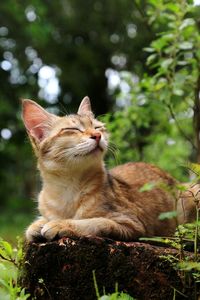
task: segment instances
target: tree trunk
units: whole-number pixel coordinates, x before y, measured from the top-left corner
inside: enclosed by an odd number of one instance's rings
[[[190,300],[194,299],[194,287],[192,281],[187,288],[183,288],[183,279],[180,272],[175,270],[169,261],[162,257],[169,254],[177,257],[178,250],[136,242],[127,243],[114,241],[107,239],[87,237],[73,239],[67,238],[63,238],[57,241],[45,243],[31,243],[27,245],[25,259],[25,274],[22,280],[23,286],[38,300],[93,300],[97,299],[94,285],[93,272],[94,271],[100,295],[103,295],[103,290],[107,293],[111,293],[115,291],[116,282],[118,285],[118,290],[126,292],[133,297],[140,300],[145,299],[168,299],[186,299],[179,292],[183,293]],[[175,298],[173,298],[175,288],[178,291]],[[186,253],[187,257],[192,254]]]

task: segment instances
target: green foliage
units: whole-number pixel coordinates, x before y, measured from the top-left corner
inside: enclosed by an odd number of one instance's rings
[[[169,246],[174,248],[178,250],[179,254],[178,256],[170,255],[164,255],[160,256],[161,259],[167,261],[172,265],[175,270],[179,272],[183,282],[184,288],[190,287],[191,280],[194,281],[195,291],[196,298],[198,294],[197,286],[200,282],[200,259],[198,251],[196,246],[199,242],[200,238],[200,234],[196,235],[196,228],[200,226],[200,222],[197,222],[193,224],[186,224],[178,226],[174,237],[166,238],[161,237],[145,238],[140,238],[141,241],[147,241]],[[193,256],[186,256],[184,251],[187,245],[190,245],[194,244],[194,251]],[[174,289],[174,293],[180,294],[184,296],[180,291]],[[174,299],[176,299],[174,295]],[[175,216],[170,216],[173,217]]]
[[[177,211],[167,211],[169,212],[161,213],[159,216],[159,220],[171,219],[172,218],[177,217]]]
[[[0,275],[1,273],[0,282],[0,299],[9,300],[24,300],[28,299],[29,295],[25,293],[25,289],[21,288],[18,281],[20,275],[21,269],[21,264],[23,257],[22,244],[21,240],[18,240],[18,246],[15,248],[12,247],[11,244],[6,241],[2,240],[0,240]]]
[[[188,162],[186,166],[187,168],[195,174],[197,179],[200,179],[200,165],[195,163],[192,163]]]
[[[196,219],[194,223],[191,223],[178,225],[175,233],[173,237],[168,238],[160,237],[144,238],[140,238],[141,241],[151,241],[159,244],[168,245],[178,250],[179,254],[178,256],[168,255],[163,255],[159,258],[169,262],[179,273],[182,278],[184,284],[184,288],[190,287],[191,279],[194,283],[195,291],[195,300],[199,294],[197,286],[200,282],[200,257],[199,253],[200,231],[200,220],[199,216],[200,206],[199,207],[200,201],[199,194],[200,190],[198,188],[195,193],[191,192],[190,194],[190,189],[177,184],[176,189],[172,194],[175,195],[179,192],[184,193],[189,193],[191,200],[189,201],[193,201],[196,208]],[[166,219],[177,218],[177,210],[173,211],[167,212],[160,214],[159,219],[162,220]],[[199,179],[200,169],[199,165],[195,164],[188,164],[187,167],[189,167],[191,171],[193,171],[196,176],[196,180],[198,184]],[[188,245],[193,245],[193,255],[186,257],[185,250]],[[174,299],[176,299],[176,293],[185,296],[181,292],[174,289]],[[177,203],[176,196],[173,200]],[[196,185],[195,180],[192,186]]]
[[[148,241],[157,243],[165,245],[167,245],[174,248],[179,250],[181,247],[180,242],[179,244],[179,240],[171,238],[158,237],[154,237],[150,238],[152,237],[147,238],[143,237],[145,238],[140,238],[140,241]]]
[[[105,291],[104,290],[104,294],[105,295],[101,296],[100,295],[97,282],[96,278],[95,271],[93,271],[93,277],[94,285],[96,293],[97,299],[100,300],[134,300],[134,298],[133,298],[127,294],[123,292],[118,292],[118,284],[116,284],[115,288],[115,292],[111,294],[106,295]]]
[[[183,261],[177,264],[177,268],[183,271],[183,270],[187,272],[190,271],[200,271],[200,262],[193,262],[187,261]]]
[[[157,36],[145,50],[148,54],[146,62],[149,69],[147,74],[140,78],[136,74],[128,72],[121,72],[121,80],[128,88],[128,93],[122,89],[120,94],[118,94],[118,105],[121,105],[120,112],[116,105],[116,111],[114,115],[107,117],[110,123],[109,128],[112,133],[112,139],[119,148],[119,158],[121,162],[132,160],[142,160],[155,163],[159,165],[182,180],[186,180],[186,174],[183,169],[177,168],[177,165],[181,165],[190,158],[195,158],[197,147],[195,143],[197,128],[193,127],[196,116],[195,104],[198,85],[200,58],[200,35],[196,16],[197,8],[190,1],[183,0],[172,3],[168,1],[162,0],[157,1],[149,0],[147,13],[150,26],[158,31]],[[114,164],[113,159],[110,159],[110,165]]]
[[[133,298],[127,294],[123,293],[124,292],[118,293],[120,292],[116,292],[110,295],[106,295],[102,296],[99,298],[97,299],[102,300],[134,300],[134,298]]]
[[[156,183],[154,182],[147,182],[149,183],[145,183],[139,190],[140,192],[151,191],[156,185]]]

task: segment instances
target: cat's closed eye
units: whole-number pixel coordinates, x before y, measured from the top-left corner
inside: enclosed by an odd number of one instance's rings
[[[80,128],[70,127],[65,127],[67,128],[63,128],[62,127],[61,132],[66,131],[75,131],[84,132],[79,129]]]
[[[100,126],[95,126],[95,130],[99,130],[104,131],[106,130],[104,126],[102,125]]]
[[[63,130],[77,130],[81,132],[82,132],[79,128],[75,127],[67,127],[60,129]]]

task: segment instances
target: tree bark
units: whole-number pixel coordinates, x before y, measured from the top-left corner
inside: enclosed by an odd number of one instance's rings
[[[75,239],[63,238],[57,241],[42,243],[31,243],[26,246],[25,263],[25,271],[22,281],[23,286],[30,292],[31,296],[39,300],[93,300],[97,299],[93,277],[93,271],[95,271],[95,275],[100,295],[103,295],[103,290],[107,293],[111,293],[115,291],[116,282],[118,285],[118,290],[126,292],[133,297],[140,300],[145,299],[168,299],[194,299],[194,285],[190,281],[190,286],[184,287],[183,282],[182,274],[173,268],[170,261],[162,258],[167,255],[178,256],[178,250],[138,242],[124,243],[95,237],[84,237]],[[176,298],[173,298],[175,288],[178,292],[176,292]],[[192,254],[186,253],[187,257]],[[179,292],[183,293],[186,297],[180,294]]]

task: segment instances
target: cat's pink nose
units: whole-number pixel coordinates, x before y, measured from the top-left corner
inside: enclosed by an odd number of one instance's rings
[[[101,133],[97,132],[92,134],[91,134],[90,138],[95,139],[98,143],[100,141],[101,137]]]

